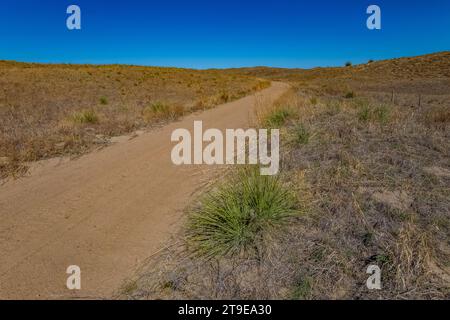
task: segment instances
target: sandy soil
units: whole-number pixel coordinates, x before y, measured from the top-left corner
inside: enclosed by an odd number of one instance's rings
[[[220,169],[216,167],[194,166],[174,166],[169,155],[174,144],[170,141],[171,132],[177,128],[186,128],[192,131],[194,120],[203,120],[203,126],[222,129],[248,127],[255,101],[260,99],[269,103],[288,89],[286,84],[274,82],[271,87],[256,94],[215,108],[199,114],[193,114],[179,121],[140,135],[133,139],[115,144],[72,161],[45,161],[28,177],[9,182],[0,187],[0,299],[64,299],[68,298],[91,299],[110,298],[145,259],[162,248],[165,242],[177,229],[181,220],[183,210],[193,197],[193,193],[202,188]],[[81,269],[81,290],[70,291],[66,287],[68,265],[78,265]]]

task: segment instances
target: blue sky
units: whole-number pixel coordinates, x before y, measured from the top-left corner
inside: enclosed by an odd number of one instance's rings
[[[356,63],[377,59],[417,55],[440,51],[450,50],[450,0],[375,0],[371,1],[361,0],[279,0],[275,1],[257,0],[182,0],[128,0],[124,1],[90,0],[2,0],[0,10],[0,60],[13,60],[35,62],[50,62],[107,64],[115,63],[203,68],[215,67],[219,68],[263,65],[281,67],[297,67],[308,68],[318,66],[343,65],[347,60]],[[382,30],[369,31],[366,27],[366,8],[372,4],[380,5],[382,12]],[[70,31],[66,28],[66,8],[72,4],[79,5],[82,11],[82,30]]]

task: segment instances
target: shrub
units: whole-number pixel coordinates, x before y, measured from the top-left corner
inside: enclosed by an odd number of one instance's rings
[[[368,105],[363,105],[358,113],[358,116],[359,120],[365,122],[369,120],[370,118],[370,109]]]
[[[353,91],[346,93],[345,98],[347,99],[351,99],[355,97],[355,95]]]
[[[298,124],[294,127],[293,131],[294,137],[294,141],[298,144],[307,144],[309,141],[310,137],[310,133],[305,127],[303,124]]]
[[[358,113],[358,117],[360,121],[366,122],[372,120],[372,121],[376,121],[380,123],[386,123],[389,119],[390,113],[390,109],[385,105],[381,105],[376,107],[372,107],[372,106],[368,104],[363,104],[365,105],[362,105],[360,110]]]
[[[381,123],[385,123],[389,120],[390,110],[386,105],[382,105],[377,107],[374,109],[374,116],[377,121]]]
[[[220,95],[220,100],[223,102],[228,102],[230,99],[230,97],[228,93],[226,92],[222,92]]]
[[[72,114],[71,119],[74,123],[81,124],[93,124],[98,123],[98,117],[94,110],[81,110],[83,111],[76,112]]]
[[[286,222],[287,219],[295,214],[295,197],[281,182],[277,177],[267,176],[261,176],[258,167],[245,168],[235,177],[226,182],[216,190],[209,193],[202,199],[199,209],[189,217],[188,228],[188,243],[195,254],[206,258],[234,256],[244,253],[260,253],[259,249],[265,236],[269,235]]]
[[[105,105],[109,104],[108,103],[108,101],[106,97],[101,97],[100,100],[100,104]]]
[[[142,112],[144,119],[147,121],[155,120],[176,119],[183,115],[184,111],[184,107],[177,105],[173,106],[160,102],[156,102],[145,108]]]
[[[310,102],[312,105],[316,105],[318,101],[316,97],[312,97],[310,100]]]
[[[295,300],[304,300],[309,298],[311,294],[312,288],[312,282],[310,278],[308,277],[303,277],[299,279],[298,280],[295,285],[292,294],[292,299]]]
[[[271,128],[278,128],[285,124],[287,120],[291,115],[292,117],[292,111],[287,108],[279,108],[272,110],[266,117],[265,121],[265,125]]]
[[[352,62],[347,62],[346,61],[345,66],[348,67],[352,66]]]

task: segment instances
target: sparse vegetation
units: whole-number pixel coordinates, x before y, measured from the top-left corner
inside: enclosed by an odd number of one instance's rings
[[[305,214],[290,220],[283,232],[274,233],[272,240],[264,249],[270,258],[253,261],[246,259],[201,262],[169,249],[147,269],[164,271],[160,273],[149,272],[131,297],[138,298],[143,296],[172,298],[265,299],[445,299],[450,295],[448,234],[450,224],[449,153],[450,147],[448,105],[450,98],[448,86],[450,65],[450,52],[420,57],[379,61],[347,68],[324,68],[312,70],[297,70],[254,68],[239,70],[243,74],[291,82],[295,87],[273,107],[258,111],[257,117],[262,124],[274,123],[290,133],[296,143],[285,143],[282,149],[282,179],[290,185],[297,198],[307,202],[308,209]],[[382,291],[369,291],[365,286],[367,267],[375,263],[383,270]],[[177,289],[161,291],[161,284],[148,286],[157,282],[169,278],[177,283]],[[423,99],[419,106],[417,91],[419,87],[423,95],[429,94],[433,99]],[[358,98],[345,99],[347,92],[358,92]],[[212,201],[216,207],[220,201]]]
[[[100,103],[103,105],[107,105],[108,103],[108,101],[106,97],[101,97],[100,99]]]
[[[297,124],[293,127],[293,131],[294,141],[298,144],[307,144],[309,141],[310,137],[310,133],[308,129],[304,125],[300,123],[301,124]]]
[[[367,104],[363,104],[360,108],[358,115],[359,120],[364,122],[373,121],[384,124],[389,120],[390,112],[389,107],[385,105],[371,106],[373,105]]]
[[[353,91],[349,92],[347,92],[345,96],[346,99],[351,99],[355,97],[355,95]]]
[[[143,109],[142,113],[144,118],[148,122],[159,120],[173,120],[177,119],[182,116],[184,112],[184,108],[179,105],[172,106],[168,104],[160,102],[156,102]]]
[[[70,119],[76,124],[94,124],[98,123],[99,120],[97,115],[95,111],[93,110],[81,110],[83,111],[76,112],[71,115]]]
[[[225,71],[211,70],[204,71],[170,68],[122,66],[118,65],[104,66],[78,65],[54,65],[32,64],[0,61],[0,139],[0,157],[11,159],[9,164],[1,167],[0,177],[16,176],[27,171],[18,168],[26,168],[28,162],[57,156],[80,154],[96,148],[100,140],[103,146],[110,137],[131,133],[132,131],[149,127],[159,122],[175,119],[189,112],[211,108],[219,104],[239,98],[269,86],[270,82],[252,77],[229,74]],[[196,109],[197,101],[203,101],[204,105]],[[104,137],[99,140],[96,136]]]

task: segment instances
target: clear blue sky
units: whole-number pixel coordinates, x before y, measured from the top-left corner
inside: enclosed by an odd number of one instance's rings
[[[375,59],[417,55],[439,51],[450,50],[450,0],[308,0],[279,0],[275,1],[255,0],[159,0],[114,0],[2,0],[0,10],[0,60],[11,60],[39,62],[92,63],[99,64],[116,63],[204,68],[215,67],[219,68],[262,65],[284,67],[304,67],[341,65],[347,61],[357,63]],[[66,27],[66,10],[69,4],[80,5],[82,12],[82,31],[69,31]],[[378,4],[382,10],[382,31],[371,31],[366,28],[366,8],[371,4]]]

